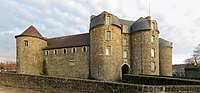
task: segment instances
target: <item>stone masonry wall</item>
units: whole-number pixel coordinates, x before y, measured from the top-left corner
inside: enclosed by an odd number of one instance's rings
[[[187,93],[199,93],[200,91],[200,86],[198,85],[161,85],[157,86],[153,85],[142,85],[126,83],[114,82],[97,81],[93,80],[79,79],[59,78],[53,77],[37,76],[33,75],[17,74],[4,73],[0,73],[0,85],[12,87],[23,88],[32,90],[39,91],[47,93]]]
[[[17,51],[17,73],[26,74],[39,75],[43,74],[43,54],[42,50],[45,46],[46,48],[47,43],[46,41],[39,38],[26,36],[19,36],[21,37],[17,37],[17,43],[16,41],[17,49],[16,47]],[[28,41],[28,46],[25,46],[25,40]]]
[[[152,85],[200,85],[200,80],[189,79],[177,78],[170,77],[154,76],[149,76],[137,75],[127,74],[123,76],[123,82],[128,83],[137,84]]]
[[[122,59],[123,64],[128,64],[130,70],[130,66],[131,62],[130,60],[131,56],[131,52],[130,49],[131,51],[130,47],[131,43],[129,42],[131,42],[129,33],[123,33],[122,36],[122,57],[123,61]],[[124,51],[127,51],[128,53],[128,57],[126,58],[124,58]],[[127,45],[124,45],[124,39],[127,39],[128,43],[127,41]]]
[[[89,74],[89,46],[79,46],[81,47],[64,48],[58,49],[44,50],[44,54],[46,65],[46,69],[48,77],[49,76],[61,77],[74,78],[81,78],[85,79],[88,78]],[[75,49],[75,53],[73,53],[73,48]],[[86,50],[85,52],[83,49],[84,47]],[[47,52],[48,50],[48,55],[46,54]],[[55,55],[55,51],[57,52]]]
[[[172,76],[172,48],[170,47],[160,47],[159,50],[159,54],[160,60],[159,58],[160,66],[159,64],[160,68],[160,75],[163,76]]]
[[[118,27],[114,25],[100,25],[96,27],[91,29],[90,30],[90,53],[91,71],[91,76],[96,79],[108,81],[117,81],[121,79],[121,72],[122,58],[121,33],[121,29]],[[111,40],[106,40],[106,31],[111,31]],[[107,46],[111,46],[111,55],[106,55],[106,48]]]
[[[146,31],[140,31],[132,33],[131,38],[131,56],[132,61],[131,66],[131,73],[136,74],[154,75],[159,75],[159,55],[158,40],[158,36],[159,32],[154,30],[148,31],[148,30]],[[155,56],[153,57],[151,57],[151,49],[155,49]],[[153,34],[155,36],[154,41],[155,42],[151,42],[151,38]],[[156,63],[154,64],[152,64],[152,62]],[[155,66],[153,67],[152,65],[153,65]]]

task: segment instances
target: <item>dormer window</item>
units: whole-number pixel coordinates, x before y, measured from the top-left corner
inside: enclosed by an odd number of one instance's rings
[[[128,33],[128,27],[125,25],[123,25],[123,33]]]
[[[24,40],[25,46],[28,46],[28,40]]]
[[[128,28],[125,28],[124,31],[124,33],[128,33]]]
[[[151,27],[154,31],[156,28],[156,23],[154,22],[153,21]]]
[[[106,16],[106,20],[105,24],[108,25],[110,25],[110,16]]]

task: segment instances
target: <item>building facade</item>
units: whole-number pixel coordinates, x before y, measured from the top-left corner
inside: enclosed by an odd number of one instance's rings
[[[123,74],[128,74],[155,75],[172,76],[172,43],[161,38],[159,38],[159,32],[156,20],[151,20],[150,15],[143,19],[142,17],[135,21],[126,20],[120,19],[116,16],[110,13],[104,12],[96,16],[92,15],[90,19],[90,26],[89,33],[67,36],[51,38],[45,38],[37,31],[35,27],[31,26],[20,35],[16,35],[17,49],[17,68],[18,73],[26,74],[41,75],[55,76],[59,77],[80,78],[86,79],[89,78],[100,80],[111,81],[117,81],[121,80]]]

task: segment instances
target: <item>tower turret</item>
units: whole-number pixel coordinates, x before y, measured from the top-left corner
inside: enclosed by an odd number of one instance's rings
[[[152,18],[148,16],[147,18],[142,18],[142,17],[137,20],[131,27],[131,55],[132,53],[131,60],[132,60],[131,67],[131,71],[130,73],[134,74],[138,74],[155,75],[159,75],[159,51],[158,42],[159,32],[157,26],[156,21],[150,19]]]
[[[159,53],[160,59],[159,57],[160,67],[160,75],[165,76],[172,76],[172,42],[170,42],[161,38],[159,38]]]
[[[91,17],[90,30],[90,69],[92,78],[108,81],[115,81],[120,80],[121,76],[121,72],[122,56],[121,35],[121,31],[119,19],[115,16],[106,12],[104,12],[96,16]]]
[[[34,26],[31,26],[20,35],[15,36],[16,40],[17,58],[17,73],[24,74],[40,75],[43,74],[43,52],[42,50],[45,46],[46,48],[47,43],[45,39],[43,37],[36,29]]]

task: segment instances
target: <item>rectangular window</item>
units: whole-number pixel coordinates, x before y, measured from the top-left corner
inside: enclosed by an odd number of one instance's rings
[[[151,57],[155,57],[155,49],[151,49]]]
[[[126,27],[124,27],[124,33],[128,33],[128,28]]]
[[[49,53],[48,49],[46,52],[45,50],[45,55],[48,55]]]
[[[156,69],[156,67],[155,62],[151,62],[151,71],[153,71],[153,73]]]
[[[28,40],[24,40],[25,46],[28,46]]]
[[[123,39],[123,46],[127,46],[128,44],[128,40],[127,39]]]
[[[106,25],[110,25],[110,16],[106,16]]]
[[[106,40],[111,40],[111,31],[106,31]]]
[[[128,58],[128,51],[125,50],[123,53],[123,57],[124,59]]]
[[[111,46],[106,46],[106,55],[111,55]]]
[[[151,43],[154,43],[155,41],[155,36],[153,34],[151,38]]]
[[[69,60],[70,62],[74,62],[75,61],[74,58],[70,58]]]

